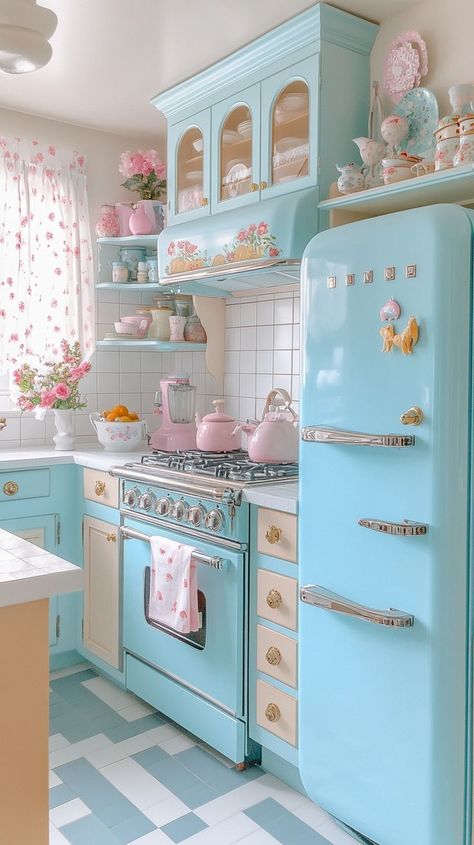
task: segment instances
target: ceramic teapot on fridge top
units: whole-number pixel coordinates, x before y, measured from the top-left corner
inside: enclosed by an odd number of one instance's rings
[[[281,388],[276,388],[267,395],[261,423],[256,424],[251,422],[236,427],[235,432],[243,431],[249,435],[248,444],[249,459],[257,463],[291,463],[298,460],[298,454],[299,432],[297,415],[291,407],[291,398],[287,391]]]
[[[217,399],[212,402],[216,410],[202,418],[199,414],[194,415],[197,427],[196,438],[197,448],[202,451],[221,452],[240,450],[240,437],[238,433],[237,421],[232,417],[224,413],[224,399]]]

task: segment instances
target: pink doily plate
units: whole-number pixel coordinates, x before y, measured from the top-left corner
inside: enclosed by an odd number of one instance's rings
[[[428,71],[428,62],[426,44],[418,32],[406,32],[395,38],[390,47],[384,63],[384,88],[394,102],[398,102],[407,92],[420,85],[421,79]]]

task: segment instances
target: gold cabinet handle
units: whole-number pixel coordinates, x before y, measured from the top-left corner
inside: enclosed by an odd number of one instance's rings
[[[116,534],[114,533],[108,533],[106,536],[106,540],[109,542],[116,542],[117,538]]]
[[[102,480],[96,480],[95,485],[95,495],[100,496],[104,494],[106,489],[106,483]]]
[[[400,422],[405,425],[420,425],[423,420],[423,411],[417,406],[413,406],[400,416]]]
[[[266,600],[269,607],[273,609],[277,609],[281,606],[282,602],[282,597],[280,592],[275,589],[271,589],[268,594]]]
[[[257,191],[259,190],[259,186],[257,183],[253,183],[253,181],[250,186],[250,191],[253,192]]]
[[[265,537],[268,542],[273,545],[279,543],[282,535],[282,530],[274,525],[270,525],[267,529],[265,533]]]
[[[271,722],[275,722],[279,720],[281,716],[281,712],[277,704],[271,703],[266,706],[265,712],[265,716],[267,720]]]
[[[13,496],[18,493],[19,489],[19,485],[14,481],[7,481],[3,486],[3,492],[8,496]]]
[[[200,203],[202,207],[207,206],[209,201],[207,197],[202,197]]]
[[[275,646],[270,646],[267,651],[265,656],[268,663],[273,666],[277,665],[281,662],[282,656],[280,650]]]
[[[261,191],[266,189],[268,187],[268,183],[265,181],[261,181],[259,185],[259,187]]]

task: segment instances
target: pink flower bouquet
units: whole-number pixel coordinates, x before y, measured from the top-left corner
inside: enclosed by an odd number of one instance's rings
[[[151,149],[146,151],[138,150],[132,153],[128,150],[120,155],[119,171],[127,180],[121,185],[132,191],[137,191],[142,199],[157,200],[166,189],[166,168],[157,151]]]
[[[91,370],[91,364],[87,361],[82,361],[80,346],[77,342],[71,345],[65,340],[61,341],[62,359],[58,361],[45,361],[37,368],[25,363],[13,373],[14,383],[18,386],[19,392],[16,405],[23,411],[33,411],[44,412],[48,409],[78,409],[86,407],[86,402],[82,400],[79,390],[79,381]]]

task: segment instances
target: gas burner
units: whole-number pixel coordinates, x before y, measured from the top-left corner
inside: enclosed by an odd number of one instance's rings
[[[247,452],[239,451],[223,453],[193,451],[171,453],[160,451],[155,451],[151,454],[145,455],[141,458],[142,465],[152,468],[166,468],[196,476],[206,476],[218,479],[244,483],[251,483],[287,480],[298,476],[298,463],[284,464],[256,463],[249,460]]]

